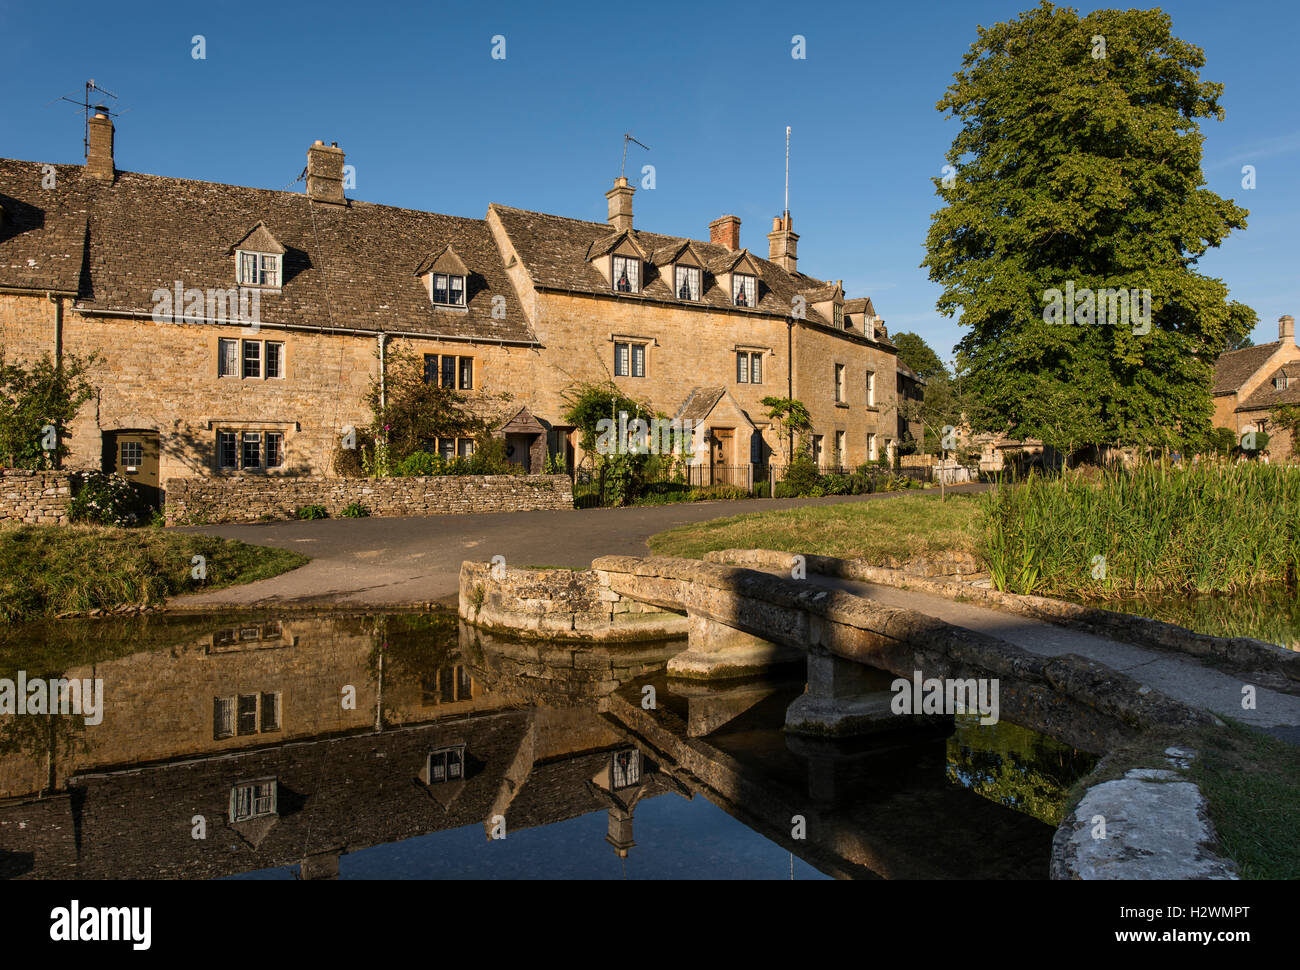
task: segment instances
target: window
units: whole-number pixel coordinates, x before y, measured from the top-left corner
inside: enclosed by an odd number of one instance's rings
[[[282,342],[267,341],[265,345],[265,375],[267,379],[284,378],[284,346]]]
[[[280,694],[275,692],[264,692],[214,698],[213,735],[215,739],[275,732],[280,730]],[[253,633],[260,632],[254,626]]]
[[[674,283],[674,289],[679,299],[698,301],[700,297],[701,272],[699,268],[684,266],[675,266]]]
[[[238,342],[234,339],[227,339],[223,338],[218,340],[218,377],[233,377],[238,376],[237,364]]]
[[[238,255],[238,281],[241,285],[256,286],[279,287],[281,276],[281,255],[240,251]]]
[[[615,376],[632,377],[645,377],[645,345],[632,343],[615,343]]]
[[[756,303],[756,277],[750,274],[733,274],[733,305],[744,307],[754,307]]]
[[[277,432],[217,430],[217,468],[226,470],[278,468],[285,464],[284,432]]]
[[[844,309],[842,304],[837,303],[833,305],[833,324],[836,329],[846,329],[844,313]]]
[[[245,340],[243,344],[243,368],[242,377],[247,378],[260,378],[262,371],[262,342]]]
[[[466,746],[462,744],[434,750],[428,755],[428,783],[433,784],[464,779],[465,752]]]
[[[869,406],[875,406],[875,372],[868,370],[866,373],[866,381],[865,392],[866,404]]]
[[[845,450],[845,438],[846,432],[838,429],[835,433],[835,445],[834,462],[836,467],[840,468],[844,467],[846,461]]]
[[[762,352],[739,351],[737,355],[737,383],[761,384],[763,380],[762,375]]]
[[[258,432],[246,432],[241,435],[241,466],[245,469],[262,467],[262,435]]]
[[[143,443],[134,441],[121,441],[120,446],[120,456],[119,467],[134,468],[143,463]]]
[[[823,436],[815,433],[812,437],[812,458],[816,466],[821,467],[823,456]]]
[[[868,461],[876,461],[878,458],[877,437],[877,433],[868,433]]]
[[[431,296],[433,303],[441,305],[456,306],[465,306],[465,276],[434,273],[431,276]]]
[[[844,385],[845,365],[841,364],[834,364],[834,399],[835,403],[844,403],[845,399],[845,389]]]
[[[237,785],[232,789],[230,804],[230,821],[235,822],[244,821],[253,818],[277,814],[277,783],[275,779],[268,779]]]
[[[640,784],[641,774],[641,758],[639,749],[630,749],[616,752],[612,755],[611,772],[611,789],[618,790],[633,787]]]
[[[424,383],[438,385],[448,389],[473,390],[473,358],[450,355],[424,354]]]
[[[468,458],[472,456],[475,443],[473,439],[468,438],[458,439],[457,449],[458,456],[462,458]]]
[[[640,260],[636,258],[614,255],[613,260],[613,269],[614,289],[619,292],[639,293],[639,280]]]

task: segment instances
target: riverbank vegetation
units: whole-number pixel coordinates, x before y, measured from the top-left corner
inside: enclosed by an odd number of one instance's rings
[[[980,500],[980,553],[997,588],[1019,593],[1043,593],[1092,601],[1136,594],[1234,593],[1269,588],[1294,588],[1300,565],[1300,474],[1293,469],[1259,464],[1174,466],[1156,463],[1129,470],[1110,469],[1086,475],[1068,473],[1056,478],[1032,476],[1020,486],[992,491]]]
[[[56,526],[19,526],[0,529],[0,619],[8,623],[45,617],[161,605],[169,596],[237,585],[275,576],[310,561],[297,553],[208,536],[170,532],[157,529],[130,529],[90,525]]]

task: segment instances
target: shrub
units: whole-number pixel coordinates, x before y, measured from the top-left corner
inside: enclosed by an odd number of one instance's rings
[[[840,474],[828,474],[823,476],[819,486],[825,495],[844,495],[853,494],[854,480],[851,476]]]
[[[143,504],[134,488],[123,477],[99,472],[88,472],[74,476],[76,493],[69,505],[69,516],[71,521],[105,525],[126,526],[138,524],[143,516]]]
[[[799,456],[787,467],[782,484],[786,485],[793,496],[811,494],[813,488],[819,484],[822,477],[819,472],[816,465],[809,457]]]
[[[445,474],[446,462],[438,455],[424,451],[413,453],[405,458],[397,465],[396,474],[404,477],[419,476],[428,476]]]
[[[349,518],[359,518],[368,517],[370,513],[367,507],[359,501],[354,500],[345,507],[342,511],[342,516]]]
[[[766,481],[755,482],[754,491],[754,496],[758,498],[766,498],[770,497],[770,483]]]
[[[310,504],[298,508],[296,512],[296,517],[301,520],[315,520],[328,518],[328,514],[324,506],[317,504]]]
[[[726,500],[744,499],[749,497],[749,493],[743,488],[734,485],[720,484],[716,485],[698,487],[692,491],[691,497],[693,501]]]

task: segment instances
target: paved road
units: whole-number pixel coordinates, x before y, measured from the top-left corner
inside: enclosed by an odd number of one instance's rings
[[[325,602],[347,606],[392,606],[433,603],[455,604],[461,562],[468,559],[486,561],[499,554],[512,566],[552,566],[586,568],[598,555],[647,555],[646,538],[674,526],[752,512],[815,505],[887,500],[904,495],[938,496],[938,490],[911,490],[859,496],[693,503],[651,507],[394,518],[339,519],[188,528],[184,530],[299,551],[314,560],[302,568],[271,579],[232,588],[172,598],[170,605],[176,609]],[[983,491],[988,485],[959,486],[952,491]]]

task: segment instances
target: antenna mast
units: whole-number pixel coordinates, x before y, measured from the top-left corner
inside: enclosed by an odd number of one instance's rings
[[[620,168],[620,178],[625,178],[625,166],[627,149],[629,141],[635,143],[644,149],[649,150],[649,146],[645,145],[636,139],[629,133],[625,133],[624,138],[622,156],[622,160]]]
[[[789,211],[789,158],[791,127],[786,125],[786,150],[785,197],[784,214],[788,221]]]
[[[88,156],[88,132],[89,112],[92,107],[111,117],[115,112],[110,112],[105,105],[91,103],[91,93],[97,91],[117,101],[117,96],[97,85],[94,80],[90,78],[85,84],[85,91],[83,100],[79,101],[65,96],[58,99],[82,106],[85,120],[84,128],[83,147],[84,155]]]

